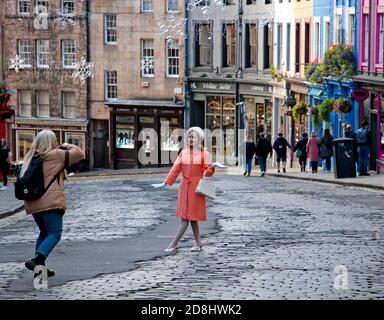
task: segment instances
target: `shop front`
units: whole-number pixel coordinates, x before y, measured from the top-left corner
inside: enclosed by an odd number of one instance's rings
[[[183,116],[184,106],[170,101],[155,101],[131,100],[129,101],[117,101],[109,103],[110,111],[111,135],[110,133],[111,156],[113,163],[113,168],[118,169],[152,167],[169,166],[174,163],[182,146],[182,140]]]
[[[191,121],[191,126],[199,126],[207,130],[207,135],[205,141],[205,148],[212,153],[213,161],[221,161],[227,165],[236,165],[236,147],[237,139],[236,135],[237,129],[236,102],[236,84],[232,81],[220,81],[195,79],[197,80],[190,80],[190,90],[192,95],[190,115]]]
[[[13,156],[12,158],[15,165],[22,162],[25,156],[30,149],[36,135],[41,131],[45,129],[50,129],[55,133],[59,144],[63,144],[64,142],[74,144],[81,148],[85,153],[88,159],[88,138],[87,129],[88,121],[72,120],[74,121],[69,120],[57,119],[41,120],[43,119],[26,119],[18,118],[12,125],[12,141],[10,141]],[[84,160],[81,166],[81,170],[88,170],[87,160]]]
[[[369,122],[370,128],[372,135],[370,159],[369,166],[371,170],[384,171],[384,77],[371,75],[362,74],[354,77],[354,80],[360,87],[353,92],[353,97],[359,104],[358,116],[356,118],[359,125],[365,120]]]
[[[244,102],[244,127],[247,136],[251,136],[256,143],[259,139],[260,133],[265,133],[267,138],[271,141],[273,136],[273,126],[272,122],[273,116],[272,91],[272,86],[258,83],[240,83],[240,100]]]
[[[289,82],[290,97],[294,100],[296,104],[305,104],[308,108],[307,114],[300,115],[298,119],[294,119],[292,109],[293,111],[294,106],[289,105],[284,107],[286,111],[286,122],[284,125],[284,135],[291,145],[294,146],[302,137],[303,133],[308,133],[309,127],[309,94],[309,90],[307,86],[301,81],[297,81],[294,79],[290,79]],[[293,162],[297,160],[293,156],[293,152],[288,152],[288,163],[293,167]]]

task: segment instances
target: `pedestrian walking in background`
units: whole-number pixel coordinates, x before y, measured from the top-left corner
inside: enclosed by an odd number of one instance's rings
[[[66,201],[64,191],[64,179],[65,151],[59,148],[55,133],[49,130],[40,131],[33,142],[29,151],[25,156],[19,177],[23,177],[34,157],[41,157],[43,161],[44,186],[49,186],[45,193],[37,200],[24,201],[24,206],[27,214],[32,215],[40,231],[35,248],[35,257],[27,261],[25,265],[28,269],[33,271],[37,265],[45,265],[45,261],[51,252],[61,239],[63,220],[63,216],[66,210]],[[78,147],[71,144],[64,143],[61,147],[69,151],[69,165],[75,164],[84,158],[84,152]],[[48,276],[54,276],[54,271],[48,269]]]
[[[246,147],[246,155],[247,171],[247,175],[249,176],[251,175],[252,167],[252,162],[254,155],[256,151],[256,146],[254,142],[252,137],[249,135],[247,136]]]
[[[7,175],[8,176],[10,165],[10,150],[5,139],[1,139],[0,142],[0,170],[2,174],[3,180],[3,186],[0,187],[0,191],[6,191],[7,189],[8,179]]]
[[[369,159],[371,140],[371,133],[369,129],[369,124],[367,121],[363,121],[360,128],[356,131],[356,137],[358,152],[358,166],[359,176],[369,176],[368,169]]]
[[[345,138],[349,138],[354,140],[353,143],[353,152],[355,161],[358,165],[358,151],[356,137],[356,133],[354,132],[351,124],[347,124],[345,128],[344,135]]]
[[[310,161],[311,166],[312,170],[312,173],[317,173],[318,170],[319,152],[320,141],[315,131],[311,131],[311,136],[308,141],[306,147],[307,155]]]
[[[267,169],[266,162],[268,156],[269,154],[271,158],[272,156],[272,146],[270,141],[266,138],[264,133],[260,133],[260,138],[256,146],[256,155],[258,159],[259,167],[260,165],[261,176],[265,175]]]
[[[273,149],[275,150],[277,157],[276,162],[277,160],[278,171],[276,172],[280,173],[280,162],[282,162],[282,167],[284,174],[286,171],[287,152],[287,148],[292,149],[291,145],[288,142],[283,136],[283,133],[279,133],[278,136],[273,145]]]
[[[297,157],[298,157],[300,166],[301,168],[301,172],[305,172],[306,171],[307,157],[307,152],[306,148],[308,141],[308,137],[307,133],[304,132],[302,136],[302,139],[299,140],[293,149],[293,152],[295,152]]]
[[[326,128],[323,133],[323,135],[320,141],[320,156],[323,160],[324,161],[325,159],[326,166],[325,170],[327,173],[330,172],[331,168],[331,158],[333,155],[332,142],[334,138],[333,137],[330,133],[330,129]]]
[[[182,174],[181,182],[179,188],[176,214],[177,218],[181,219],[181,223],[174,238],[165,250],[167,252],[176,252],[178,243],[190,224],[195,238],[195,244],[190,251],[201,251],[202,245],[198,221],[206,221],[206,198],[194,192],[203,176],[209,177],[213,175],[215,171],[214,167],[211,163],[211,156],[208,151],[203,149],[202,144],[204,137],[204,131],[198,127],[192,127],[187,131],[186,147],[180,154],[163,183],[154,186],[157,188],[162,188],[173,185],[180,173]]]

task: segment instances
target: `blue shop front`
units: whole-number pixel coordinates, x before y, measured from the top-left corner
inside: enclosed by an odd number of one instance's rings
[[[349,100],[352,105],[352,112],[345,113],[338,111],[336,112],[332,111],[330,112],[329,121],[320,123],[317,129],[318,136],[321,137],[325,128],[329,128],[335,139],[343,137],[346,124],[351,124],[354,130],[358,130],[359,108],[358,102],[352,99],[352,93],[358,86],[352,81],[343,81],[332,79],[325,79],[325,85],[317,85],[308,83],[309,91],[309,103],[311,110],[314,106],[318,106],[322,104],[324,100],[329,99],[334,99],[334,100],[342,98]],[[312,112],[310,112],[310,122],[309,131],[315,130],[312,119]]]

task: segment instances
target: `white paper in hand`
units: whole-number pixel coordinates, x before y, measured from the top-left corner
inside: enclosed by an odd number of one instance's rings
[[[167,185],[165,183],[162,183],[158,184],[152,184],[153,187],[157,189],[158,188],[163,188]]]
[[[212,162],[212,167],[223,168],[228,168],[226,166],[219,162],[214,162],[213,164]]]

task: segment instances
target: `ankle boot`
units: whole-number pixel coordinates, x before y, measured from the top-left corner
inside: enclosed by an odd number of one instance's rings
[[[37,253],[34,258],[33,258],[29,260],[25,263],[26,268],[32,271],[33,271],[36,266],[39,265],[44,265],[45,263],[45,259],[46,259],[42,254],[38,253]]]

